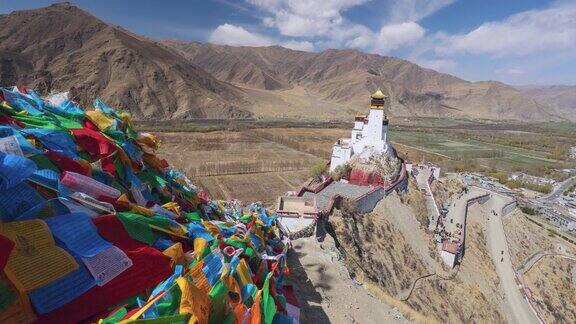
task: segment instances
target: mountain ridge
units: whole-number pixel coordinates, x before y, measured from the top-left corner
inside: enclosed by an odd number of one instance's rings
[[[290,89],[294,87],[301,86],[322,99],[330,102],[355,105],[361,111],[365,106],[366,94],[370,91],[380,88],[390,96],[392,101],[391,114],[401,116],[467,117],[488,119],[539,120],[558,120],[562,118],[556,111],[533,99],[524,95],[513,87],[497,81],[470,82],[451,75],[424,68],[403,59],[364,53],[353,49],[341,50],[330,49],[317,53],[295,51],[277,46],[266,47],[232,46],[166,40],[162,43],[179,51],[193,63],[201,67],[219,79],[246,88],[277,91]]]
[[[380,88],[391,97],[390,116],[420,116],[524,121],[563,120],[567,114],[556,106],[534,98],[510,86],[494,81],[472,82],[422,67],[403,59],[364,53],[353,49],[331,49],[316,53],[292,50],[278,46],[260,47],[238,47],[172,40],[154,40],[105,22],[75,6],[64,3],[33,10],[16,11],[0,17],[0,85],[27,84],[44,93],[69,90],[74,98],[85,106],[87,98],[99,96],[113,105],[131,112],[136,120],[215,119],[252,118],[267,120],[286,119],[309,120],[348,120],[355,114],[365,112],[369,93]]]
[[[245,108],[244,92],[238,88],[218,80],[173,51],[169,51],[155,42],[104,22],[77,7],[64,3],[34,10],[17,11],[0,18],[0,57],[3,62],[0,77],[0,84],[28,84],[45,93],[56,90],[70,90],[72,95],[85,106],[87,98],[100,96],[112,105],[128,110],[138,119],[214,118],[223,113],[240,117],[252,116]]]
[[[576,114],[576,85],[553,85],[543,86],[530,85],[526,86],[517,86],[518,89],[535,100],[555,108],[562,114],[568,116],[572,116]]]

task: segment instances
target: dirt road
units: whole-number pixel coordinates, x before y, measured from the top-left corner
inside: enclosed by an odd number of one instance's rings
[[[527,301],[524,297],[517,283],[507,244],[501,216],[501,209],[505,204],[509,202],[508,199],[496,194],[492,194],[492,198],[485,203],[484,207],[486,211],[487,223],[487,238],[489,251],[495,265],[500,281],[501,288],[505,298],[510,319],[515,323],[533,323],[537,324],[539,321]],[[497,217],[491,212],[496,211]]]
[[[327,323],[408,323],[397,310],[387,305],[372,295],[359,283],[351,279],[345,266],[338,258],[338,253],[329,234],[322,243],[317,242],[315,237],[303,238],[293,241],[294,253],[288,256],[297,295],[301,303],[301,323],[312,323],[316,324]]]

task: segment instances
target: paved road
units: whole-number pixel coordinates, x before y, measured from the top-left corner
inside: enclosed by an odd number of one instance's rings
[[[450,205],[448,207],[448,214],[445,221],[445,230],[450,233],[455,233],[457,229],[456,224],[460,223],[465,231],[465,218],[467,211],[467,204],[468,200],[484,195],[486,195],[484,191],[473,187],[469,187],[468,193],[464,193],[458,196],[454,200],[450,201]]]
[[[512,265],[500,212],[502,208],[509,200],[501,196],[493,194],[491,199],[484,204],[487,214],[487,234],[488,248],[500,280],[500,285],[505,297],[509,314],[514,323],[524,324],[529,323],[539,323],[538,319],[522,293],[515,279],[515,272]],[[494,209],[498,216],[491,214]]]
[[[562,195],[563,192],[569,188],[572,184],[576,183],[576,176],[574,176],[560,183],[553,191],[553,192],[546,196],[539,198],[539,200],[546,200],[550,201],[555,199]]]

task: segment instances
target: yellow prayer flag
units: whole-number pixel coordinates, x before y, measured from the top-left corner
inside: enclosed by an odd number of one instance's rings
[[[91,111],[87,111],[86,114],[89,119],[102,131],[104,131],[110,127],[114,124],[114,120],[111,118],[105,115],[102,111],[98,110],[93,110]]]
[[[244,286],[247,284],[253,283],[252,280],[250,273],[250,270],[245,260],[246,259],[241,259],[238,265],[236,270],[238,274],[239,282],[240,286]]]
[[[220,229],[214,224],[209,221],[202,220],[202,224],[211,235],[216,238],[221,238]]]
[[[204,324],[208,323],[211,306],[211,300],[207,293],[198,288],[192,284],[186,279],[182,277],[177,279],[177,283],[181,291],[180,313],[188,313],[192,315],[189,323],[195,323]]]
[[[208,241],[205,239],[198,237],[196,238],[194,238],[193,247],[194,247],[194,251],[198,258],[200,257],[201,253],[208,245]]]
[[[147,208],[143,207],[139,205],[134,204],[130,204],[130,212],[143,215],[146,216],[151,217],[155,215],[155,213],[151,210]]]
[[[162,206],[162,207],[167,209],[179,216],[181,215],[180,210],[180,206],[175,202],[169,202],[163,205]]]
[[[204,265],[204,262],[200,261],[195,265],[195,266],[190,269],[189,273],[194,282],[194,285],[202,291],[207,294],[209,293],[212,287],[210,285],[202,269]]]
[[[172,262],[175,264],[184,265],[187,263],[181,243],[175,243],[175,244],[168,248],[163,251],[163,254],[166,255],[171,258]]]
[[[5,223],[1,229],[1,233],[16,243],[14,249],[10,255],[5,271],[6,275],[14,284],[19,291],[26,292],[40,288],[63,277],[78,268],[78,265],[73,257],[61,248],[56,246],[52,235],[47,225],[44,221],[36,219],[24,221]]]

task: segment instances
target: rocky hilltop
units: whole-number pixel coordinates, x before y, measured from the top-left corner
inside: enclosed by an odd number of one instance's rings
[[[331,217],[329,223],[345,257],[345,262],[352,276],[366,285],[374,284],[388,296],[385,300],[402,301],[407,308],[404,313],[417,322],[430,322],[449,323],[479,321],[505,323],[506,317],[498,287],[498,276],[488,253],[487,240],[483,229],[484,223],[482,207],[472,207],[470,211],[470,222],[466,240],[468,245],[466,259],[458,268],[451,270],[443,269],[437,253],[436,248],[425,229],[427,225],[421,222],[427,216],[418,215],[426,212],[423,194],[417,190],[416,184],[411,180],[409,193],[400,195],[394,194],[380,201],[372,213],[363,215],[358,215],[346,208],[336,211]],[[419,314],[426,318],[422,319],[413,313]]]

